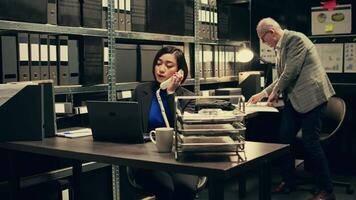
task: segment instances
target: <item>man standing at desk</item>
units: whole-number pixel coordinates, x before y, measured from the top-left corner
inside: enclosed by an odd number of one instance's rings
[[[312,171],[320,188],[320,192],[312,200],[333,200],[335,197],[327,161],[319,141],[319,136],[321,129],[321,118],[326,106],[326,103],[331,96],[335,94],[334,90],[322,65],[315,46],[303,33],[282,29],[278,23],[272,18],[263,18],[258,24],[256,29],[258,36],[262,42],[275,49],[276,53],[276,63],[278,79],[261,92],[252,96],[249,100],[250,103],[255,103],[268,96],[268,105],[272,105],[273,102],[278,101],[279,94],[283,94],[285,105],[283,110],[280,131],[280,142],[288,144],[292,144],[299,129],[302,129],[302,138],[305,148],[310,160]],[[282,168],[282,173],[283,181],[275,190],[275,192],[287,192],[295,188],[294,165],[294,159],[291,154],[283,161]]]

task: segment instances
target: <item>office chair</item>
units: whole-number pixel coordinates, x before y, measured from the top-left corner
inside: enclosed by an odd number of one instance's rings
[[[338,97],[331,97],[328,101],[324,117],[322,121],[322,125],[320,137],[320,142],[324,150],[327,158],[327,150],[330,149],[335,148],[330,145],[334,140],[338,138],[338,136],[342,134],[342,126],[345,118],[346,110],[346,106],[344,100]],[[303,150],[302,136],[301,129],[297,135],[295,146],[297,151],[297,158],[301,158],[305,157]],[[345,187],[347,194],[353,194],[353,189],[350,182],[333,181],[334,186],[340,186]],[[302,162],[295,162],[299,165],[304,164],[304,169],[308,171],[308,163]]]
[[[126,167],[127,179],[131,187],[131,189],[133,189],[135,193],[142,193],[144,189],[143,190],[142,186],[137,183],[136,182],[133,173],[132,169],[130,167]],[[207,177],[203,176],[205,177],[199,177],[199,179],[197,185],[197,189],[196,194],[198,195],[205,187],[207,183]]]

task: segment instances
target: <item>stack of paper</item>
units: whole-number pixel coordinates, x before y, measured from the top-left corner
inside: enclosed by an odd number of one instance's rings
[[[70,138],[74,138],[87,136],[91,136],[92,134],[92,130],[89,128],[80,128],[78,129],[70,130],[60,131],[55,134],[58,136],[60,136]]]

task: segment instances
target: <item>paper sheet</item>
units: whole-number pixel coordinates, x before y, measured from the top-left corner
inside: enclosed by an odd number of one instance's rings
[[[55,134],[58,136],[66,137],[70,138],[74,138],[87,136],[91,136],[92,134],[92,130],[89,128],[81,128],[79,129],[71,130],[59,131]]]
[[[245,107],[245,113],[248,114],[254,113],[257,112],[279,112],[277,108],[269,106],[267,106],[267,102],[259,102],[256,104],[247,104]]]

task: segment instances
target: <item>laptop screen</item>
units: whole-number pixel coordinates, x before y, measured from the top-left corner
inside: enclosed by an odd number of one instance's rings
[[[111,102],[105,101],[87,101],[87,105],[89,117],[90,126],[92,130],[93,139],[97,141],[103,141],[123,143],[143,143],[143,133],[142,129],[141,116],[139,111],[139,107],[137,102],[122,101]]]

